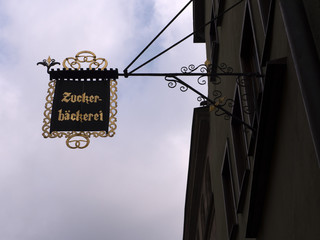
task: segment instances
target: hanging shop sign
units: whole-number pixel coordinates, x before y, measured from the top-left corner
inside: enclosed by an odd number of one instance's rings
[[[109,103],[110,93],[109,81],[57,81],[55,88],[51,117],[50,132],[57,131],[108,131],[109,113]]]
[[[44,116],[43,135],[46,138],[67,137],[66,143],[69,148],[76,149],[82,149],[88,146],[90,142],[90,137],[111,137],[115,136],[117,107],[117,85],[118,71],[111,69],[107,70],[107,61],[103,58],[97,58],[95,54],[89,51],[83,51],[78,53],[75,57],[66,58],[62,64],[64,69],[50,69],[53,65],[61,64],[50,58],[39,63],[47,67],[50,78],[48,93],[46,100]],[[88,64],[87,70],[82,68],[82,64]]]

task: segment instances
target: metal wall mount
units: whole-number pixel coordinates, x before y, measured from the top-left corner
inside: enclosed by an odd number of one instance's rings
[[[190,90],[198,95],[198,101],[202,103],[202,105],[210,105],[210,110],[215,112],[215,116],[223,116],[225,120],[232,119],[244,125],[245,128],[255,132],[255,129],[250,125],[237,116],[233,115],[231,111],[234,101],[232,98],[225,98],[220,90],[214,90],[212,94],[214,98],[213,99],[206,96],[186,82],[182,80],[182,77],[196,77],[198,85],[204,85],[207,83],[207,79],[210,78],[212,83],[216,85],[221,84],[223,77],[235,77],[235,82],[238,86],[242,86],[244,81],[246,77],[263,77],[263,75],[259,73],[239,73],[233,72],[233,69],[225,63],[215,66],[208,63],[197,65],[192,64],[185,66],[181,67],[180,73],[132,73],[124,71],[124,74],[119,73],[119,76],[130,77],[141,76],[139,77],[148,76],[163,77],[168,83],[168,88],[174,88],[180,85],[180,91],[185,92],[188,90]],[[213,71],[214,68],[217,71]],[[227,110],[228,107],[231,110]],[[250,113],[244,112],[248,114]]]

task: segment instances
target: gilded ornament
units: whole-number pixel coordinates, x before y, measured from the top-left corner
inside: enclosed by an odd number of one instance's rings
[[[116,119],[117,109],[117,81],[110,78],[110,96],[109,117],[109,121],[108,132],[104,131],[54,131],[50,133],[50,127],[52,110],[55,88],[57,80],[49,81],[48,86],[48,94],[46,98],[43,124],[42,128],[43,132],[42,134],[44,138],[60,138],[65,137],[67,146],[72,149],[84,149],[89,145],[90,141],[89,137],[113,137],[115,134],[117,118]],[[77,54],[75,58],[67,58],[63,61],[63,65],[67,70],[70,69],[66,67],[66,63],[70,64],[72,69],[80,69],[80,63],[90,63],[88,68],[92,69],[93,64],[96,69],[103,65],[101,69],[105,69],[107,66],[107,61],[103,58],[96,58],[95,54],[89,51],[82,51]],[[48,67],[55,63],[55,60],[49,57],[42,62],[38,63]],[[94,98],[93,101],[98,100]],[[73,66],[79,66],[76,68]]]
[[[74,69],[80,70],[81,66],[82,67],[81,63],[86,63],[90,64],[88,66],[90,70],[95,69],[99,69],[103,70],[107,67],[108,63],[106,59],[102,58],[97,58],[95,54],[93,52],[89,51],[82,51],[78,53],[77,53],[75,57],[69,57],[64,60],[62,64],[65,69],[68,70],[71,68],[71,69],[76,70]]]

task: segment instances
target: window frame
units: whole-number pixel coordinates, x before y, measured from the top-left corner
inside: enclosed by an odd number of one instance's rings
[[[233,150],[234,160],[236,168],[236,180],[238,188],[238,194],[237,211],[238,213],[242,212],[244,200],[247,188],[250,171],[250,163],[248,151],[248,145],[246,136],[245,132],[246,130],[244,125],[233,119],[230,121],[231,129],[231,133],[233,146]],[[235,90],[234,99],[234,103],[232,111],[232,114],[243,120],[243,114],[240,95],[240,90],[238,85]]]
[[[235,236],[238,228],[238,221],[237,217],[236,204],[234,184],[232,171],[229,139],[227,138],[225,149],[223,162],[222,163],[221,172],[222,184],[224,200],[225,211],[226,223],[228,238],[232,240]]]

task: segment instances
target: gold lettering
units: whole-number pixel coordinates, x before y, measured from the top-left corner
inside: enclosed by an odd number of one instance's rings
[[[88,97],[85,92],[84,94],[83,92],[82,97],[82,101],[83,103],[87,103],[88,105],[89,102]]]
[[[77,114],[73,113],[71,115],[71,120],[74,121],[76,120],[76,115]]]
[[[70,120],[70,110],[66,111],[65,112],[65,119],[63,119],[67,121]]]
[[[102,100],[99,95],[91,95],[89,96],[85,94],[87,93],[83,93],[80,95],[75,95],[70,92],[65,92],[63,93],[63,97],[61,101],[62,102],[64,102],[69,103],[67,102],[76,103],[87,103],[85,104],[93,103],[97,103],[98,101],[102,101]]]
[[[88,121],[88,114],[86,113],[84,114],[83,115],[83,119],[84,121]]]
[[[76,113],[76,121],[78,121],[82,122],[82,114],[81,114],[79,109]]]
[[[70,97],[71,93],[72,92],[64,92],[63,95],[63,100],[62,98],[61,102],[66,102],[66,103],[70,101],[71,100],[67,97]]]
[[[77,95],[71,95],[71,102],[74,103],[77,101]]]
[[[58,112],[58,121],[75,121],[79,122],[88,121],[103,121],[103,112],[102,110],[98,110],[100,111],[96,113],[81,113],[81,111],[79,110],[75,112],[71,112],[71,110],[65,110],[59,109]]]
[[[59,115],[58,116],[58,121],[63,121],[64,119],[64,115],[62,113],[62,109],[58,110]]]
[[[100,97],[97,95],[95,97],[95,101],[93,102],[97,103],[98,100],[101,101]]]

